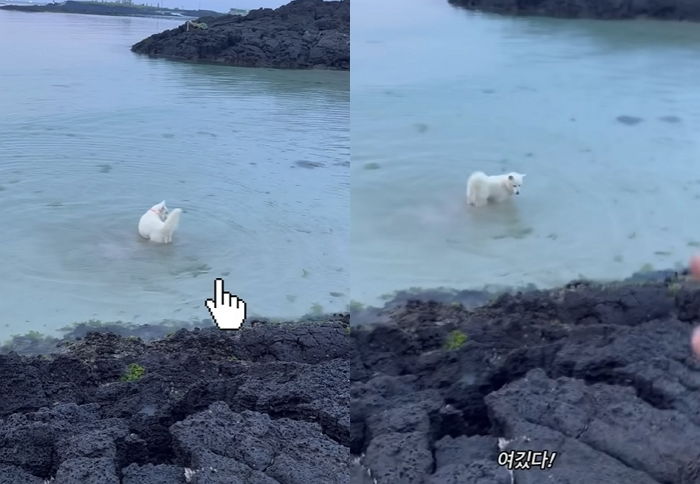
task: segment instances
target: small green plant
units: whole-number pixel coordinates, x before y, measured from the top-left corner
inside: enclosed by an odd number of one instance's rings
[[[317,317],[323,315],[323,306],[318,303],[315,303],[311,305],[310,315]]]
[[[459,330],[454,330],[448,334],[444,345],[445,349],[449,351],[456,350],[460,348],[464,345],[467,340],[467,335]]]
[[[44,335],[38,331],[34,330],[31,330],[24,335],[20,335],[20,336],[32,341],[39,341],[44,338]]]
[[[644,263],[646,264],[643,264],[639,271],[641,273],[647,273],[652,272],[654,271],[654,267],[649,263]]]
[[[345,327],[344,330],[346,335],[350,335],[351,333],[351,327],[349,326]]]
[[[681,288],[681,284],[677,282],[676,282],[669,284],[668,289],[669,294],[673,296],[674,296],[679,292]]]
[[[348,305],[347,308],[349,312],[356,312],[361,310],[364,308],[364,304],[358,301],[352,300],[351,301]]]
[[[145,368],[139,364],[133,363],[127,366],[127,372],[121,377],[121,381],[128,382],[136,381],[142,378],[145,372]]]
[[[240,360],[234,355],[227,357],[227,359],[228,361],[233,362]]]

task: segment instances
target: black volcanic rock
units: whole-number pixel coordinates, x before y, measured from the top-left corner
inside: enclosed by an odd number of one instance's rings
[[[629,19],[641,17],[670,20],[681,20],[696,21],[700,20],[700,3],[694,0],[543,0],[448,0],[451,4],[471,9],[504,14],[559,17],[570,18],[621,19]]]
[[[499,450],[547,450],[559,453],[551,467],[544,469],[513,470],[515,482],[533,484],[552,482],[563,484],[699,484],[700,472],[700,360],[690,353],[690,333],[700,322],[700,285],[680,275],[663,274],[643,280],[637,278],[613,284],[574,282],[560,289],[503,295],[482,306],[469,310],[458,304],[414,300],[387,306],[375,316],[380,324],[352,328],[356,351],[351,372],[351,452],[361,458],[357,475],[369,476],[367,482],[444,483],[512,483],[508,470],[496,464]]]
[[[334,1],[312,0],[295,0],[277,9],[257,9],[244,16],[227,15],[213,18],[200,18],[196,24],[206,24],[206,28],[198,28],[185,24],[177,28],[153,35],[134,45],[131,51],[152,56],[179,60],[196,61],[246,67],[264,67],[298,69],[321,68],[347,70],[350,64],[350,0]]]
[[[315,482],[333,484],[346,484],[349,476],[339,471],[348,465],[348,450],[331,439],[322,437],[318,424],[285,418],[271,419],[269,415],[250,411],[234,412],[224,402],[216,402],[206,410],[173,425],[171,429],[174,439],[174,444],[182,461],[190,462],[200,475],[219,474],[229,469],[225,476],[214,481],[210,475],[208,482],[230,483],[235,476],[243,483],[253,482],[268,483]]]
[[[164,339],[149,342],[109,333],[90,333],[82,340],[63,343],[64,353],[36,356],[0,355],[0,484],[40,484],[53,477],[60,484],[94,484],[261,483],[345,483],[349,478],[349,365],[351,341],[347,334],[348,315],[337,315],[326,321],[277,324],[253,321],[238,331],[220,331],[214,328],[179,331]],[[130,365],[139,365],[144,374],[128,370]]]

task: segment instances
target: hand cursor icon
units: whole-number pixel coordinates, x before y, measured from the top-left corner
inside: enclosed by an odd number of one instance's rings
[[[207,299],[204,304],[208,309],[217,326],[222,330],[238,330],[246,317],[246,306],[245,302],[236,296],[224,291],[223,287],[224,283],[223,279],[217,278],[215,281],[215,286],[214,299]]]

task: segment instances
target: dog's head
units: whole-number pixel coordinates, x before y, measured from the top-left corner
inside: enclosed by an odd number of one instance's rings
[[[504,182],[511,193],[517,196],[520,192],[521,185],[523,184],[523,180],[526,175],[515,172],[507,173],[507,176]]]
[[[168,210],[164,200],[150,208],[155,213],[163,220],[167,217],[168,213]]]

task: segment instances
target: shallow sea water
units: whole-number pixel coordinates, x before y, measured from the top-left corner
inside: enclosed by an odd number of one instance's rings
[[[351,116],[352,134],[352,300],[379,305],[381,296],[400,289],[446,287],[461,289],[529,285],[552,287],[578,277],[605,279],[625,277],[638,270],[671,268],[683,264],[700,246],[700,228],[696,222],[700,206],[700,59],[697,55],[700,33],[695,24],[647,21],[617,22],[504,17],[459,10],[440,0],[387,0],[380,3],[356,0],[352,11],[353,59]],[[527,174],[521,195],[511,203],[470,210],[465,201],[466,179],[476,169],[491,174],[516,171]]]
[[[209,318],[203,300],[212,296],[214,279],[223,275],[227,289],[247,301],[250,315],[290,318],[310,312],[345,310],[349,299],[349,75],[345,72],[299,72],[200,65],[151,59],[130,53],[129,46],[148,35],[179,25],[169,20],[7,12],[0,12],[0,211],[0,263],[0,338],[32,330],[49,333],[71,322],[89,320],[147,322]],[[162,200],[184,211],[173,245],[159,246],[140,240],[136,229],[139,218],[150,206]]]

